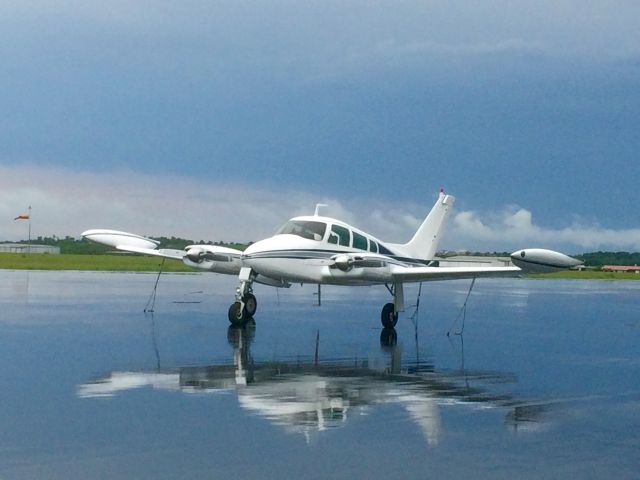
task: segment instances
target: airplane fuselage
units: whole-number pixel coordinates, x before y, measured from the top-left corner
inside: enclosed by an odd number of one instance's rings
[[[252,244],[242,254],[242,265],[251,268],[257,273],[270,278],[292,283],[320,283],[340,285],[367,285],[385,282],[391,280],[390,265],[397,253],[377,239],[344,223],[328,217],[306,216],[291,219],[276,235]],[[367,266],[360,268],[351,268],[347,265],[336,264],[335,258],[343,254],[351,256],[364,255],[389,255],[388,261],[380,262],[374,266]],[[314,230],[303,229],[310,224]]]

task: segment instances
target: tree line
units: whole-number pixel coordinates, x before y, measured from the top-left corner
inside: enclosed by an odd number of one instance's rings
[[[587,266],[600,267],[604,265],[640,265],[640,252],[628,252],[624,251],[616,252],[599,251],[597,252],[584,253],[580,255],[575,255],[575,257],[583,261]]]
[[[48,237],[40,236],[31,240],[32,244],[46,245],[50,246],[59,247],[62,254],[105,254],[113,251],[113,248],[93,242],[83,238],[79,239],[69,236],[62,238],[56,236]],[[201,240],[197,241],[175,237],[149,237],[160,242],[159,248],[184,249],[187,245],[203,244],[227,246],[243,250],[247,247],[247,244],[237,243],[214,242]],[[26,240],[15,242],[10,243],[28,244]]]

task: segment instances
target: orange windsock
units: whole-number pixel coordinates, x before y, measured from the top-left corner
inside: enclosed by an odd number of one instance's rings
[[[14,218],[14,222],[16,220],[26,220],[30,219],[30,215],[28,214],[21,214]]]

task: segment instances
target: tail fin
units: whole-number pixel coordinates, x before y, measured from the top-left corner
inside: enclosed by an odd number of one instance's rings
[[[444,225],[449,213],[451,210],[456,198],[441,191],[438,199],[429,213],[411,240],[407,243],[403,245],[398,245],[406,254],[414,258],[429,259],[433,259],[436,253],[440,239],[444,231]]]

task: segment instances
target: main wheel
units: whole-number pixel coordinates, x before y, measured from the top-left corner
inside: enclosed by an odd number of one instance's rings
[[[243,297],[245,316],[248,318],[253,317],[257,309],[257,301],[255,295],[248,293]]]
[[[398,318],[398,314],[395,310],[395,307],[393,303],[388,303],[384,305],[381,314],[381,323],[384,328],[393,328],[397,324]]]
[[[234,326],[242,326],[246,321],[247,317],[245,311],[246,310],[242,308],[242,304],[239,302],[235,302],[229,307],[228,314],[228,318],[230,323]]]

